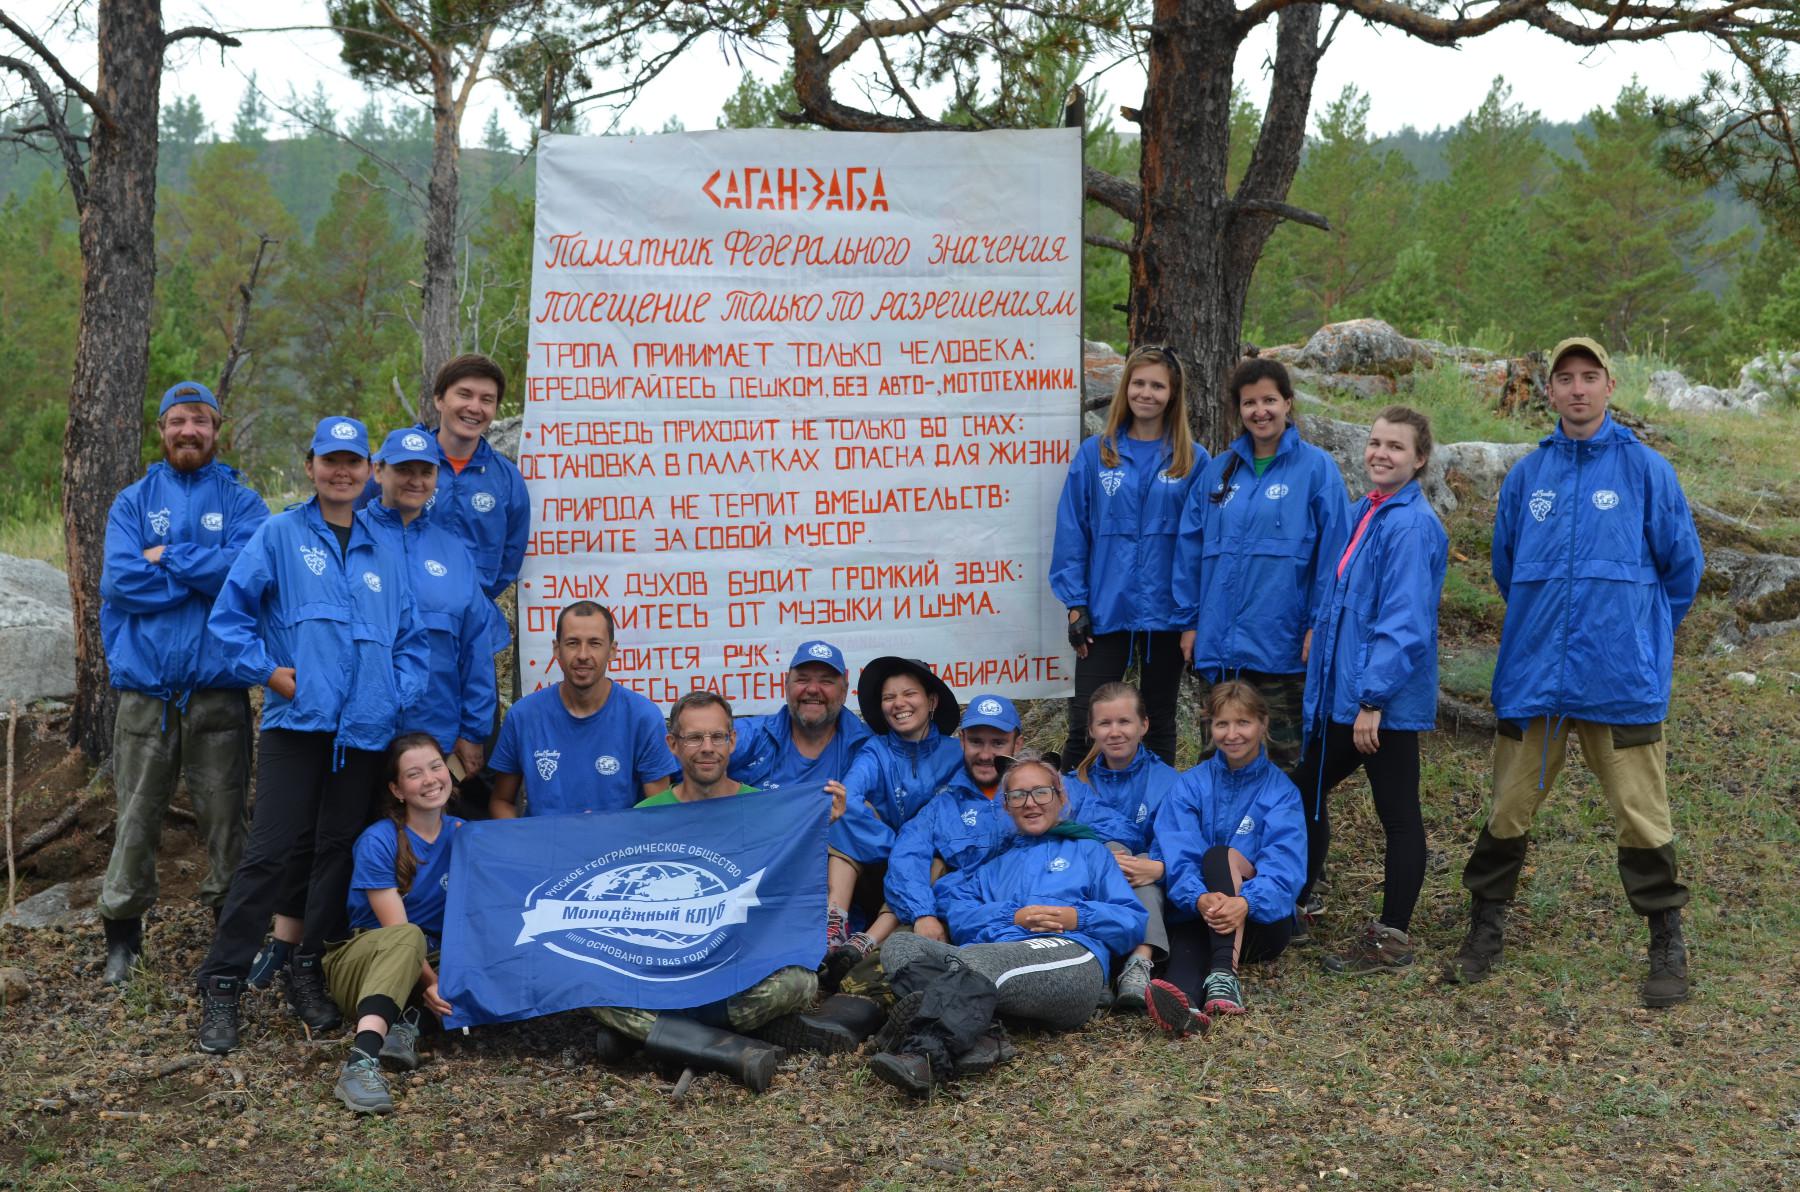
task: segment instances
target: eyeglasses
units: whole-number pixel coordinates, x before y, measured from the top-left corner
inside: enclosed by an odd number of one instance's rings
[[[1039,806],[1048,805],[1058,793],[1055,787],[1046,785],[1037,787],[1012,790],[1007,790],[1004,795],[1006,806],[1011,807],[1023,806],[1027,801]]]
[[[674,738],[681,744],[688,747],[697,747],[703,745],[722,746],[730,741],[732,734],[728,732],[716,732],[695,732],[679,734]]]

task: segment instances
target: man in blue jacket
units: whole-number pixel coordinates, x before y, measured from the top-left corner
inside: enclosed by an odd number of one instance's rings
[[[107,943],[104,981],[116,985],[128,981],[141,953],[141,917],[157,898],[156,860],[162,823],[176,785],[183,777],[207,848],[209,868],[199,896],[217,912],[244,848],[250,748],[249,702],[243,683],[233,678],[218,643],[205,632],[207,617],[230,566],[269,513],[265,502],[228,466],[214,459],[221,414],[215,395],[198,382],[182,382],[163,394],[157,420],[164,458],[118,495],[110,510],[101,583],[101,626],[112,686],[121,692],[113,742],[117,807],[114,842],[99,902]]]
[[[1462,878],[1473,897],[1471,928],[1446,975],[1459,983],[1483,979],[1501,956],[1504,922],[1524,860],[1531,821],[1562,767],[1570,732],[1580,737],[1584,759],[1599,781],[1616,820],[1618,869],[1632,908],[1649,920],[1649,974],[1640,991],[1646,1007],[1672,1006],[1688,996],[1687,963],[1679,915],[1690,894],[1678,878],[1666,784],[1663,724],[1670,702],[1674,632],[1697,593],[1703,568],[1701,543],[1672,465],[1606,414],[1615,383],[1608,353],[1594,340],[1576,337],[1559,344],[1551,356],[1549,401],[1560,417],[1558,428],[1508,474],[1499,497],[1492,549],[1492,571],[1507,606],[1492,692],[1497,717],[1492,808]]]

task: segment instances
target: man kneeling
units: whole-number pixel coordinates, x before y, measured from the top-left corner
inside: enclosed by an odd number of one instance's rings
[[[659,1011],[621,1007],[594,1007],[591,1012],[603,1024],[595,1043],[602,1061],[618,1060],[641,1044],[650,1057],[727,1075],[759,1093],[766,1090],[786,1050],[768,1039],[749,1037],[752,1032],[823,1050],[854,1048],[878,1024],[880,1013],[871,1002],[864,1008],[847,1004],[862,1000],[832,998],[816,1013],[807,1013],[817,993],[817,973],[809,968],[788,965],[722,1001],[682,1011]],[[680,768],[680,781],[670,789],[639,802],[639,809],[754,794],[758,791],[729,776],[728,767],[736,742],[732,711],[725,699],[710,692],[692,691],[675,702],[669,717],[668,745]],[[855,1022],[838,1023],[840,1017],[854,1017]],[[841,811],[841,793],[833,812]]]

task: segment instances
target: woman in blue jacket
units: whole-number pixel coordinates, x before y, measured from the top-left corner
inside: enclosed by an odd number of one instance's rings
[[[1145,939],[1120,966],[1114,1009],[1142,1012],[1153,965],[1167,958],[1168,940],[1163,918],[1163,863],[1149,855],[1153,819],[1179,774],[1143,745],[1151,722],[1141,693],[1128,683],[1107,683],[1095,691],[1089,706],[1090,750],[1066,779],[1070,801],[1069,818],[1092,826],[1113,852],[1115,861],[1148,913]]]
[[[1174,596],[1182,618],[1181,648],[1197,673],[1209,683],[1232,677],[1252,683],[1270,704],[1271,719],[1268,746],[1271,759],[1291,776],[1301,753],[1302,706],[1309,630],[1323,597],[1327,579],[1347,540],[1348,490],[1331,455],[1300,438],[1293,412],[1294,392],[1286,370],[1278,361],[1254,357],[1240,364],[1229,381],[1229,410],[1244,430],[1221,455],[1213,459],[1193,486],[1181,522],[1174,563]]]
[[[257,793],[250,837],[199,973],[203,1019],[199,1034],[201,1050],[222,1054],[238,1046],[239,996],[272,912],[301,910],[288,902],[290,886],[304,879],[304,935],[290,962],[288,988],[291,1007],[314,1030],[329,1029],[341,1020],[326,991],[320,962],[327,943],[345,938],[352,843],[364,825],[370,797],[403,714],[424,691],[429,647],[399,557],[381,548],[353,511],[370,471],[367,431],[355,418],[329,417],[319,422],[305,465],[316,496],[264,522],[232,566],[207,623],[240,682],[266,685],[257,755]]]
[[[1186,407],[1184,373],[1172,349],[1152,346],[1136,348],[1126,360],[1102,432],[1082,443],[1069,470],[1059,504],[1049,576],[1052,592],[1068,609],[1068,637],[1078,657],[1063,758],[1082,757],[1088,750],[1088,703],[1100,685],[1122,679],[1135,661],[1140,667],[1140,685],[1150,712],[1149,748],[1168,764],[1174,763],[1177,738],[1176,706],[1182,667],[1179,634],[1189,623],[1178,617],[1171,584],[1176,532],[1194,479],[1209,457],[1192,442]]]
[[[945,877],[936,888],[939,915],[949,927],[950,945],[905,932],[891,937],[882,946],[882,964],[899,999],[871,1066],[878,1079],[921,1098],[956,1072],[956,1063],[991,1032],[997,1014],[1057,1030],[1073,1030],[1088,1021],[1107,986],[1111,957],[1129,952],[1143,939],[1145,912],[1108,850],[1086,825],[1062,821],[1068,800],[1056,764],[1027,749],[1005,770],[1002,798],[1018,832],[1011,846],[976,866]]]
[[[1372,427],[1363,455],[1372,490],[1355,508],[1350,542],[1329,574],[1329,588],[1314,625],[1305,701],[1307,748],[1298,776],[1307,815],[1309,871],[1298,900],[1304,906],[1323,869],[1330,844],[1327,793],[1360,767],[1367,775],[1386,840],[1382,911],[1343,952],[1324,959],[1327,970],[1351,974],[1401,970],[1414,962],[1409,922],[1426,874],[1426,843],[1419,797],[1419,733],[1435,728],[1437,689],[1437,613],[1446,570],[1447,534],[1416,482],[1432,451],[1430,420],[1423,413],[1398,405],[1385,409]]]
[[[1151,982],[1146,1006],[1157,1025],[1177,1035],[1207,1028],[1212,1017],[1245,1012],[1237,964],[1274,959],[1289,943],[1295,898],[1305,873],[1306,837],[1298,789],[1269,759],[1265,747],[1269,724],[1268,705],[1256,688],[1239,680],[1226,680],[1213,686],[1206,707],[1216,752],[1206,761],[1183,773],[1166,795],[1155,820],[1152,855],[1164,862],[1170,958],[1164,978]]]

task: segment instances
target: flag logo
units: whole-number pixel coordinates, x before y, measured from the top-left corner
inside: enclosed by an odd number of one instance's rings
[[[746,923],[750,910],[762,905],[756,893],[766,870],[745,876],[737,866],[715,853],[706,864],[674,860],[639,861],[615,866],[620,854],[614,851],[532,892],[523,906],[516,947],[532,941],[570,959],[611,969],[613,958],[677,967],[708,957],[725,928]],[[670,973],[669,980],[691,980],[714,966],[688,973]],[[635,952],[639,948],[669,956],[655,960]]]

